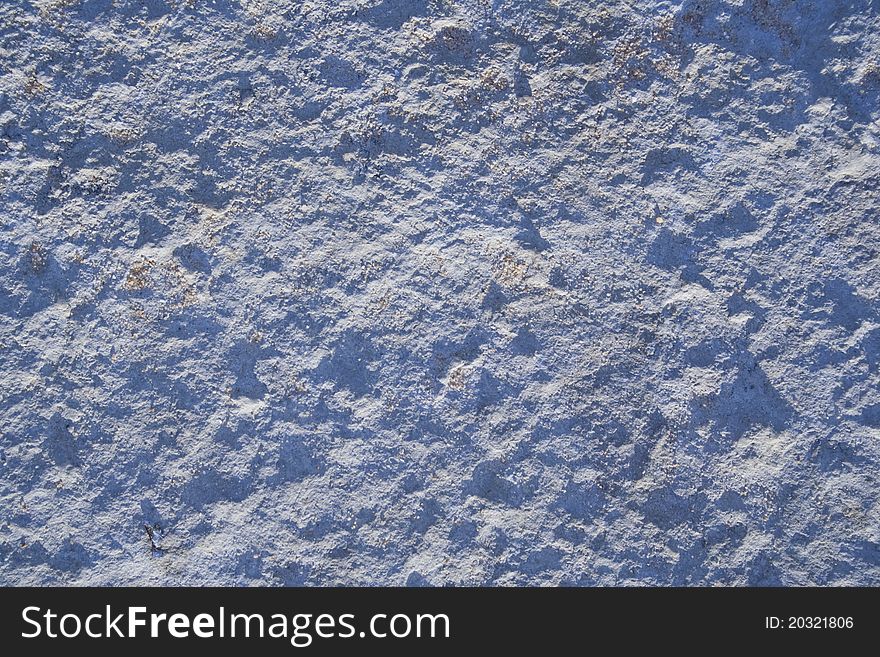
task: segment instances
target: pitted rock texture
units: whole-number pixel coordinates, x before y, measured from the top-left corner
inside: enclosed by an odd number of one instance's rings
[[[10,0],[0,4],[0,578],[3,584],[709,585],[880,584],[880,314],[880,8],[875,1],[703,0],[633,2],[580,0],[280,0]]]

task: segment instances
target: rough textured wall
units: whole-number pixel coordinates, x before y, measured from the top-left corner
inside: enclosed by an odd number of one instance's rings
[[[5,0],[0,7],[0,575],[3,584],[880,584],[880,375],[880,223],[880,2],[863,1],[317,0],[302,2],[167,0]]]

